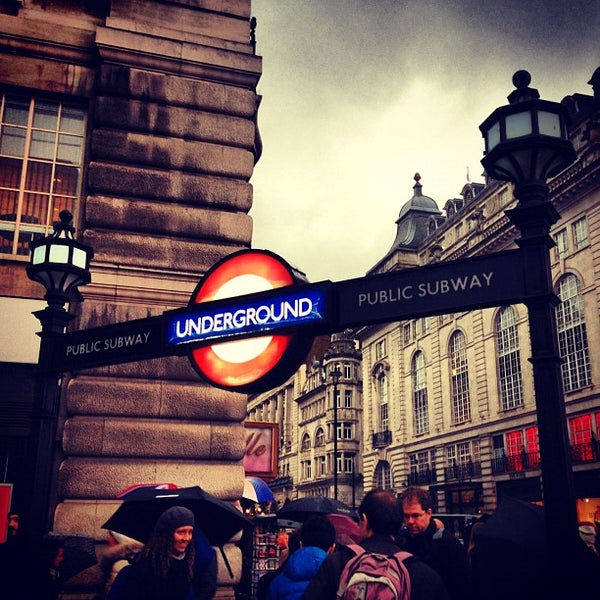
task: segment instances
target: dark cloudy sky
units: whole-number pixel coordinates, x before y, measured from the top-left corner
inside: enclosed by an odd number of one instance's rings
[[[412,197],[415,171],[422,175],[423,193],[435,199],[441,208],[447,199],[457,197],[467,179],[482,181],[480,161],[483,145],[478,126],[498,105],[506,104],[514,71],[527,68],[542,98],[557,101],[572,93],[592,93],[588,81],[600,62],[600,0],[252,0],[252,13],[257,19],[257,53],[263,57],[263,74],[257,90],[264,97],[258,115],[264,150],[251,181],[254,187],[254,247],[272,250],[306,273],[311,281],[338,280],[361,276],[388,251],[395,237],[395,221],[402,205]]]

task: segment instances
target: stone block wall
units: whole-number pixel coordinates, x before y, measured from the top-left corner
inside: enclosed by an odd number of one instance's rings
[[[2,82],[31,93],[56,94],[86,102],[89,108],[88,139],[80,212],[75,223],[79,237],[95,249],[91,284],[80,289],[85,301],[76,307],[73,330],[147,317],[186,304],[201,275],[219,259],[251,244],[252,171],[260,153],[256,117],[260,101],[255,89],[263,67],[250,42],[250,0],[111,0],[87,9],[80,2],[24,0],[15,16],[4,15],[0,28],[0,67]],[[60,427],[61,451],[57,459],[55,530],[90,535],[101,542],[107,533],[100,528],[119,503],[114,498],[120,490],[135,483],[170,482],[183,486],[198,485],[225,500],[239,499],[243,488],[244,421],[247,397],[217,389],[202,382],[185,357],[169,357],[66,374],[63,380]],[[221,559],[219,597],[231,597],[231,581]],[[225,549],[237,580],[241,567],[240,552],[230,543]],[[74,581],[84,592],[100,582],[99,570]]]

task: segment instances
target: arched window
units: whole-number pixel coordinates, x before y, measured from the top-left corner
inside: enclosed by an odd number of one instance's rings
[[[514,308],[509,306],[501,309],[498,313],[496,320],[497,352],[498,362],[498,373],[501,407],[503,411],[523,405],[523,394],[522,377],[519,342]]]
[[[556,308],[559,348],[560,355],[563,361],[561,366],[564,390],[569,391],[591,384],[591,371],[583,299],[580,290],[580,282],[574,274],[567,274],[558,282],[558,293],[561,303]]]
[[[391,468],[389,462],[381,460],[383,461],[379,461],[375,469],[374,478],[375,487],[388,490],[393,488],[393,484],[391,474]]]
[[[452,424],[459,424],[469,421],[471,417],[471,413],[469,389],[468,366],[466,348],[466,339],[464,335],[461,331],[457,331],[452,334],[449,345],[450,355],[451,379],[452,403]]]
[[[316,432],[315,437],[315,447],[320,447],[325,445],[325,436],[323,428],[319,427]]]
[[[310,437],[308,433],[305,433],[302,438],[301,443],[301,450],[309,450],[310,448]]]
[[[425,361],[423,352],[419,351],[413,356],[411,372],[413,391],[413,405],[414,431],[416,435],[427,433],[429,429],[428,408]]]

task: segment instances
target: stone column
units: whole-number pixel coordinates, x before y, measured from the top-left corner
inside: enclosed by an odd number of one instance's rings
[[[156,315],[187,303],[193,288],[208,268],[227,254],[250,245],[252,226],[248,213],[252,202],[250,179],[259,150],[256,117],[259,101],[255,88],[261,72],[261,59],[254,55],[250,39],[250,0],[157,2],[136,0],[112,0],[106,21],[94,31],[99,63],[90,114],[90,143],[82,224],[83,240],[95,249],[91,285],[81,289],[85,299],[73,328],[81,329]],[[247,397],[218,390],[202,382],[184,357],[171,357],[71,373],[64,387],[63,458],[59,471],[54,529],[104,537],[100,526],[117,507],[116,493],[134,483],[172,482],[181,486],[198,485],[225,500],[239,499],[243,488],[244,421]],[[235,573],[239,575],[241,561],[238,550],[230,544],[225,548]],[[221,585],[231,584],[226,568],[218,569]]]

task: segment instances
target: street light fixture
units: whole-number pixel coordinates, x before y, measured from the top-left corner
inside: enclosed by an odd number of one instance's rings
[[[550,235],[550,228],[561,216],[548,199],[547,181],[574,162],[576,154],[568,138],[565,121],[566,111],[561,104],[539,99],[538,91],[529,87],[531,77],[527,71],[518,71],[512,78],[516,88],[508,97],[510,104],[496,109],[480,126],[485,142],[485,154],[481,161],[488,175],[495,179],[513,182],[517,206],[505,213],[522,235],[516,242],[521,251],[521,260],[525,281],[529,318],[535,393],[541,461],[542,485],[551,573],[564,573],[564,557],[575,558],[579,546],[576,505],[561,371],[556,320],[553,308],[560,302],[553,291],[549,250],[555,245]]]
[[[521,201],[526,203],[535,200],[545,203],[548,190],[546,183],[547,179],[556,175],[575,160],[577,154],[568,138],[565,121],[566,111],[561,104],[539,99],[538,90],[528,87],[532,76],[526,71],[520,70],[513,75],[513,83],[516,88],[508,97],[510,104],[498,108],[479,126],[485,141],[485,156],[481,161],[488,175],[495,179],[512,182],[515,186],[515,196]],[[533,186],[539,189],[539,193],[533,197],[527,188]]]
[[[24,525],[26,533],[32,542],[41,539],[51,522],[50,507],[50,496],[60,393],[58,375],[52,368],[55,340],[63,334],[66,326],[73,316],[64,307],[69,300],[71,291],[79,286],[90,282],[89,264],[93,254],[93,249],[76,241],[73,236],[72,215],[68,210],[62,210],[59,216],[61,221],[55,223],[53,234],[30,242],[30,262],[26,269],[29,278],[43,285],[46,289],[45,299],[48,306],[34,313],[42,325],[40,346],[32,412],[31,447],[28,476],[30,489],[28,490],[29,506]]]
[[[334,457],[333,464],[334,488],[334,499],[338,501],[338,384],[342,374],[337,365],[335,365],[330,371],[329,375],[333,384],[333,443],[334,447],[333,452]]]

